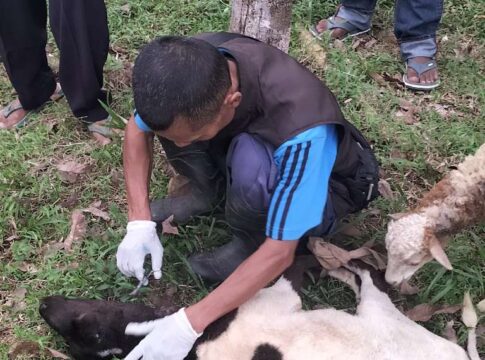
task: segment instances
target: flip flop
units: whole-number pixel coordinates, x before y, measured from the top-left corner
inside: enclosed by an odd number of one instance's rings
[[[339,28],[346,30],[347,34],[340,40],[345,40],[345,39],[353,37],[369,32],[370,28],[365,29],[363,30],[358,28],[347,20],[342,18],[337,18],[336,16],[332,16],[326,19],[327,23],[327,29],[321,32],[318,32],[317,25],[313,25],[309,27],[309,31],[316,39],[322,40],[322,35],[324,32]]]
[[[108,138],[112,138],[114,134],[114,131],[111,126],[111,115],[110,115],[104,120],[98,121],[99,122],[89,123],[87,127],[90,132],[97,133],[103,136]],[[103,121],[103,125],[98,123],[102,121]]]
[[[15,124],[14,128],[18,129],[24,127],[27,123],[31,115],[39,111],[50,102],[55,102],[61,99],[65,95],[58,83],[56,89],[54,93],[47,102],[38,108],[34,110],[27,111],[25,115],[20,121]],[[17,104],[15,99],[1,110],[4,117],[7,118],[13,113],[19,110],[23,109],[23,108],[19,101]],[[6,128],[0,128],[0,130],[9,130]]]
[[[408,68],[412,69],[416,72],[419,77],[424,73],[430,70],[437,68],[437,62],[433,59],[425,63],[416,63],[412,58],[407,60],[406,65],[406,72],[403,76],[403,82],[407,88],[414,90],[431,90],[436,88],[440,85],[440,81],[438,78],[435,82],[426,84],[417,83],[409,82],[407,76],[407,72]]]
[[[4,118],[6,119],[12,114],[15,112],[23,109],[22,105],[18,102],[17,104],[15,100],[11,102],[6,106],[1,111]],[[15,124],[14,128],[19,128],[23,126],[24,126],[27,121],[29,116],[31,115],[33,111],[27,111],[27,112],[24,117],[19,120],[20,121]],[[7,130],[12,128],[8,128],[0,127],[0,130]]]

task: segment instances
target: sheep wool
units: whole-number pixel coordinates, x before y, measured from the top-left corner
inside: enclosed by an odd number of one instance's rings
[[[361,278],[360,302],[355,315],[331,308],[308,311],[302,310],[299,297],[286,279],[282,278],[273,286],[262,290],[239,309],[236,317],[224,333],[214,340],[200,344],[197,349],[197,360],[253,360],[257,359],[272,360],[349,360],[388,360],[469,360],[466,352],[457,345],[428,331],[399,312],[387,295],[377,289],[367,271],[362,271]],[[258,356],[259,349],[274,349],[270,356]]]
[[[397,284],[411,277],[424,264],[434,258],[447,268],[451,270],[451,265],[443,250],[444,242],[446,236],[457,232],[466,226],[485,219],[485,144],[483,144],[474,155],[468,156],[461,164],[433,187],[423,198],[415,209],[403,214],[399,214],[397,219],[389,223],[386,238],[386,245],[388,252],[388,267],[386,273],[386,280],[393,284]]]

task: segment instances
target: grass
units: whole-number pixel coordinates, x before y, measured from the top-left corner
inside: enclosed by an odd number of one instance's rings
[[[18,131],[0,131],[0,292],[0,359],[6,359],[10,344],[23,340],[33,340],[43,345],[63,350],[63,341],[48,329],[37,313],[39,298],[53,294],[82,297],[135,301],[128,295],[135,283],[121,276],[115,265],[115,250],[123,236],[126,223],[126,203],[122,176],[121,139],[101,149],[69,111],[66,101],[62,100],[43,109],[27,127]],[[438,61],[443,86],[429,94],[415,94],[393,86],[380,86],[370,75],[374,73],[401,74],[403,67],[391,37],[393,2],[387,0],[379,3],[374,20],[374,36],[379,40],[373,47],[354,50],[351,42],[336,47],[323,40],[322,45],[326,56],[325,66],[317,66],[310,53],[302,47],[296,25],[292,35],[291,53],[323,79],[338,97],[346,117],[359,127],[373,144],[382,166],[383,177],[388,180],[396,195],[395,199],[379,199],[372,205],[372,209],[352,219],[363,235],[347,241],[355,247],[372,238],[382,245],[388,213],[400,211],[411,205],[455,164],[485,141],[485,87],[485,43],[484,3],[478,0],[448,1],[438,37],[440,46]],[[191,34],[203,31],[219,31],[227,28],[230,9],[227,1],[210,0],[194,2],[184,0],[162,1],[109,0],[108,5],[112,50],[105,67],[106,85],[114,95],[112,109],[126,118],[133,107],[128,71],[139,47],[158,34]],[[465,290],[470,290],[475,301],[485,298],[485,226],[468,228],[454,238],[448,251],[454,270],[446,273],[435,263],[428,264],[419,272],[415,280],[422,290],[417,296],[394,298],[405,309],[419,303],[460,303]],[[223,220],[208,217],[198,219],[180,228],[181,236],[164,237],[165,252],[163,281],[142,292],[145,302],[150,294],[160,294],[168,287],[176,287],[180,305],[192,303],[210,290],[188,271],[185,261],[186,255],[222,242],[229,236]],[[71,209],[85,207],[99,199],[112,218],[109,222],[88,216],[88,234],[84,242],[71,253],[56,250],[54,243],[68,236]],[[330,305],[350,310],[356,304],[350,292],[339,282],[327,279],[315,280],[303,291],[306,307]],[[294,5],[294,24],[305,26],[334,11],[335,2],[299,0]],[[70,157],[89,164],[89,169],[74,184],[62,182],[55,167],[57,161]],[[419,121],[415,125],[407,125],[395,115],[403,98],[413,103]],[[163,160],[159,159],[152,180],[152,195],[164,196],[167,176],[163,171]],[[7,103],[14,95],[4,72],[0,70],[0,103]],[[439,333],[450,316],[441,315],[425,325]],[[27,289],[23,305],[12,307],[13,292],[21,287]],[[465,327],[459,322],[457,328],[461,343],[465,341]],[[445,106],[445,114],[438,111]]]

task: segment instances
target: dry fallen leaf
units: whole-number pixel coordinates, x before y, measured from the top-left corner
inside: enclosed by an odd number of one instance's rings
[[[368,49],[372,48],[377,42],[377,39],[373,38],[364,45],[365,48]]]
[[[173,222],[174,215],[171,215],[169,218],[165,219],[162,223],[162,234],[170,234],[177,235],[179,234],[178,229],[177,227],[172,225],[172,220]]]
[[[404,295],[413,295],[417,294],[420,290],[417,286],[411,285],[408,281],[404,281],[400,284],[399,288],[399,292]]]
[[[379,253],[373,249],[368,247],[363,247],[358,249],[351,251],[351,256],[355,259],[359,259],[372,267],[377,270],[385,270],[387,264],[385,255]],[[361,256],[359,252],[361,249],[365,250],[368,254],[362,252]]]
[[[14,290],[11,295],[11,299],[10,304],[11,308],[16,312],[23,311],[27,306],[24,300],[27,293],[27,289],[20,287]]]
[[[382,196],[386,199],[392,199],[394,198],[394,194],[391,188],[389,183],[385,180],[384,179],[380,179],[378,185],[378,190],[381,196]]]
[[[421,304],[405,312],[405,315],[410,319],[414,321],[420,321],[425,322],[431,319],[432,315],[446,313],[451,314],[455,313],[463,307],[460,305],[439,305]]]
[[[414,106],[410,101],[404,99],[400,99],[400,104],[399,102],[400,109],[394,114],[398,118],[403,119],[404,123],[408,125],[412,125],[418,122],[419,120],[417,117],[416,113],[419,111],[418,107]]]
[[[349,254],[349,252],[337,246],[327,242],[325,242],[321,238],[311,237],[309,241],[308,246],[317,259],[325,270],[333,270],[341,267],[347,264],[352,259]]]
[[[97,201],[92,204],[88,207],[81,210],[82,212],[86,212],[90,213],[95,216],[101,218],[106,221],[110,221],[111,220],[109,214],[99,208],[101,205],[101,201]]]
[[[62,180],[69,183],[73,183],[77,180],[78,176],[86,171],[88,165],[79,163],[73,160],[67,160],[63,161],[60,161],[56,166],[59,172],[59,174]]]
[[[369,76],[381,86],[387,86],[387,83],[383,76],[377,73],[370,73]]]
[[[31,175],[35,175],[46,170],[49,166],[50,165],[49,162],[45,161],[43,161],[39,163],[32,163],[33,166],[32,167],[29,172]]]
[[[80,194],[78,191],[74,191],[65,199],[61,201],[60,205],[65,208],[70,209],[74,208],[78,203]]]
[[[361,45],[365,42],[362,38],[354,38],[353,42],[352,43],[352,49],[355,50]]]
[[[364,246],[354,250],[348,251],[330,243],[326,242],[321,238],[315,237],[310,237],[308,247],[315,256],[321,265],[326,270],[334,270],[344,266],[354,259],[359,259],[378,270],[383,270],[386,266],[386,261],[383,255],[368,247]]]
[[[71,219],[71,226],[70,233],[64,241],[64,249],[71,252],[73,244],[79,242],[84,238],[86,231],[86,225],[85,218],[81,210],[76,209],[72,212]]]
[[[125,14],[129,14],[131,10],[131,8],[130,4],[126,3],[128,4],[126,4],[122,6],[120,6],[120,8],[121,12]]]
[[[40,357],[40,347],[38,343],[37,342],[29,341],[21,341],[13,344],[10,348],[8,354],[8,359],[10,360],[14,360],[21,355],[28,355],[38,357],[36,358]]]
[[[444,330],[443,329],[443,334],[442,334],[444,338],[456,344],[458,343],[458,341],[456,333],[453,327],[454,326],[454,322],[455,321],[451,320],[449,321],[448,321]]]
[[[27,273],[34,274],[39,272],[39,271],[36,266],[30,263],[23,262],[16,268],[20,271]]]
[[[47,346],[46,351],[48,351],[52,357],[56,359],[61,359],[68,360],[71,358],[66,355],[54,349],[48,347]]]
[[[111,178],[111,182],[112,186],[116,188],[120,187],[120,183],[122,182],[123,178],[123,173],[121,170],[113,169],[112,170],[110,174]]]
[[[42,256],[42,257],[47,258],[51,257],[61,250],[64,249],[64,244],[61,242],[55,241],[51,241],[43,246],[40,252]]]

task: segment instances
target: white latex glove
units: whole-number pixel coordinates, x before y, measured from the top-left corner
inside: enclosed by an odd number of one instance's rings
[[[118,247],[116,256],[118,269],[126,276],[131,277],[136,277],[140,282],[144,277],[144,261],[147,254],[151,254],[151,258],[152,268],[155,279],[160,279],[162,274],[161,271],[163,255],[163,247],[157,234],[156,229],[156,223],[151,221],[138,220],[128,222],[127,228],[127,232],[123,240]]]
[[[179,311],[169,316],[157,320],[140,323],[132,323],[128,324],[125,330],[125,335],[146,336],[127,356],[124,360],[137,360],[141,358],[144,360],[183,360],[189,353],[198,337],[202,335],[195,332],[186,315],[185,308],[181,308]]]

